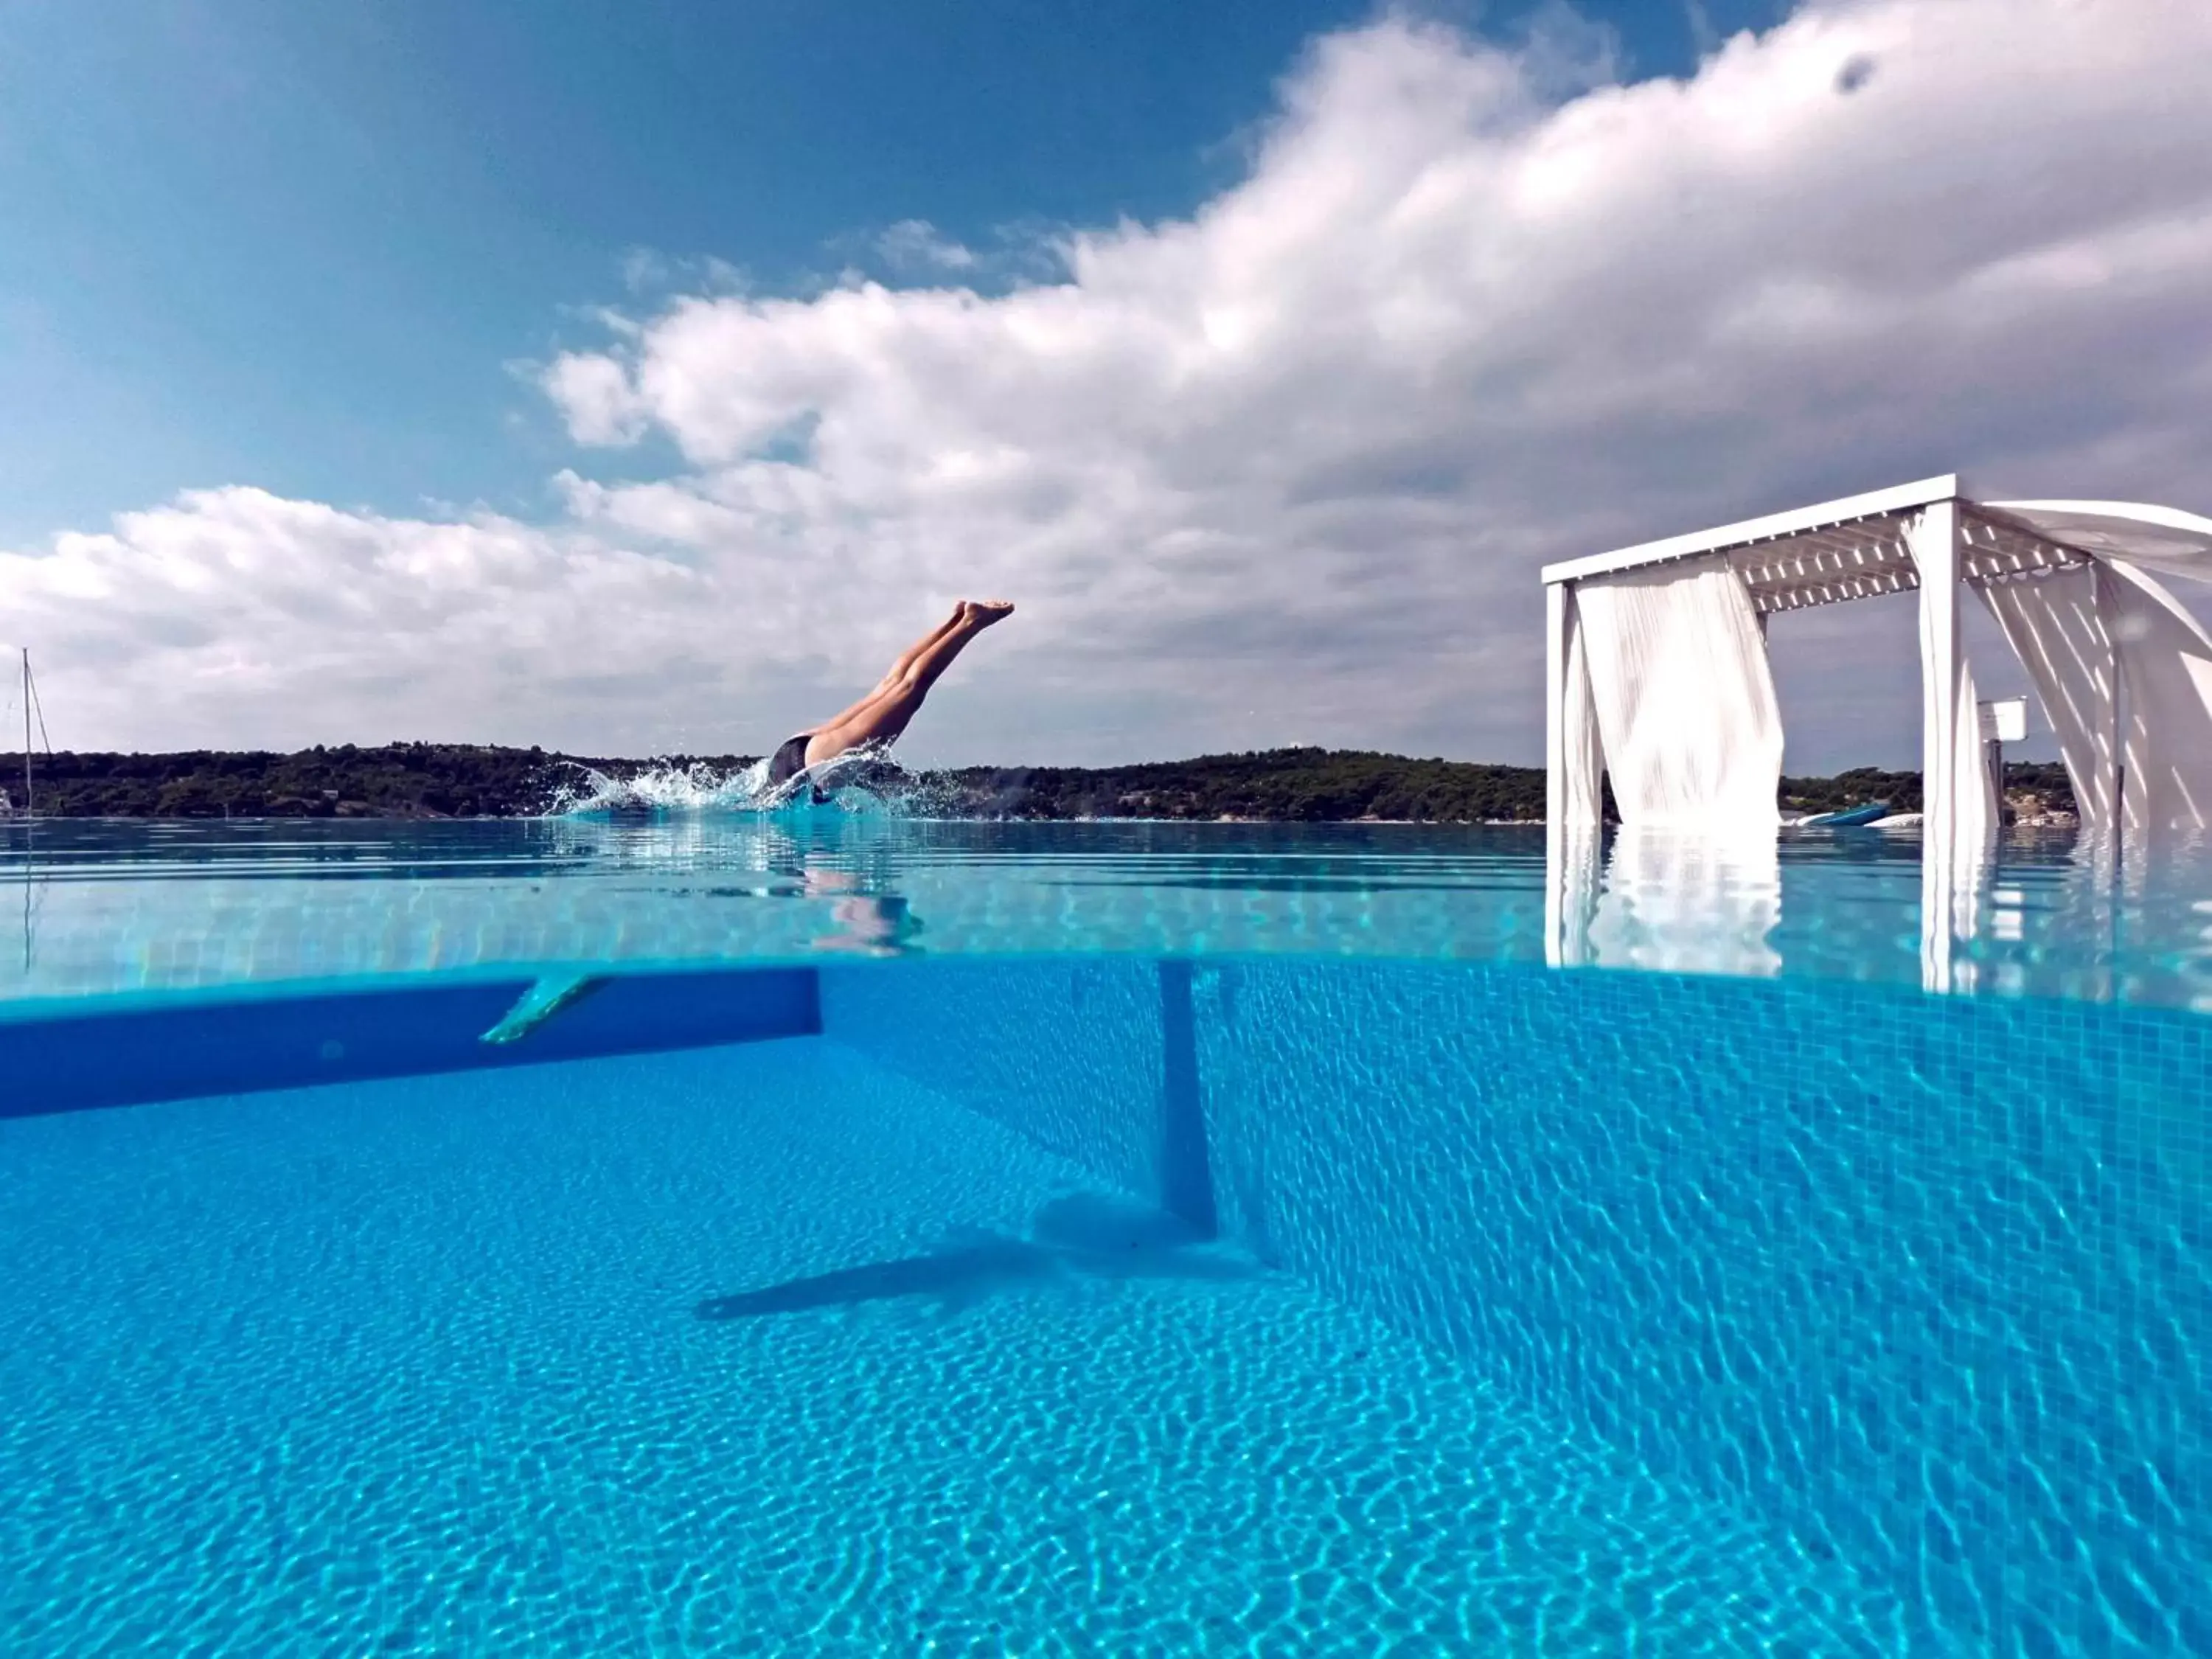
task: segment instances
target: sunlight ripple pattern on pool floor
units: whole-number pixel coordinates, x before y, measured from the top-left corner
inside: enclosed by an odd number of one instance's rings
[[[1437,1351],[1328,1300],[1236,1247],[1198,1243],[1022,1138],[828,1045],[788,1042],[746,1050],[74,1115],[0,1125],[10,1174],[0,1215],[16,1255],[0,1302],[0,1618],[15,1654],[624,1654],[971,1652],[1104,1653],[1478,1651],[1657,1654],[1877,1653],[1883,1598],[1777,1534],[1669,1488],[1603,1446],[1561,1436]]]

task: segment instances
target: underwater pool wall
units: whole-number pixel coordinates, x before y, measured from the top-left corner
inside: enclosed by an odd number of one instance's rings
[[[1127,961],[828,969],[821,985],[825,1032],[969,1103],[1129,1190],[1210,1218],[1275,1264],[1467,1361],[1559,1425],[1633,1454],[1655,1477],[1726,1501],[1893,1589],[1899,1644],[2005,1651],[2212,1653],[2212,1023],[2196,1016],[2092,1006],[1931,998],[1869,988],[1584,971],[1316,963],[1152,963]]]
[[[823,1029],[892,1069],[956,1098],[1129,1193],[1158,1204],[1208,1234],[1215,1231],[1215,1190],[1199,1073],[1190,963],[1117,957],[1079,962],[949,961],[820,970]]]

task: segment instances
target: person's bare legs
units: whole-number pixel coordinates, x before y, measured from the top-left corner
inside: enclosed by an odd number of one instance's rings
[[[969,608],[969,601],[957,601],[950,616],[903,652],[874,687],[855,702],[830,719],[806,729],[805,736],[829,731],[856,717],[896,687],[922,653],[938,643],[961,623]]]
[[[946,618],[900,655],[878,684],[871,696],[887,690],[905,677],[922,653],[934,646],[962,623],[971,606],[971,601],[957,600]]]
[[[818,764],[866,743],[890,740],[902,732],[937,679],[977,634],[1011,614],[1014,605],[1005,600],[962,601],[949,625],[905,653],[874,693],[811,732],[805,757],[807,766]]]

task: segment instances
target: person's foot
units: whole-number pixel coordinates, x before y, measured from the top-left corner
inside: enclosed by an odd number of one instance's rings
[[[961,605],[968,620],[978,628],[986,627],[1002,620],[1013,612],[1015,607],[1012,602],[1002,599],[963,600]]]

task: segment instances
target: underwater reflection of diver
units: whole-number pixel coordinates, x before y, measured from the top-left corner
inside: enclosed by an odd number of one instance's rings
[[[811,940],[813,949],[872,955],[907,954],[910,942],[924,927],[902,896],[861,891],[860,876],[854,872],[810,865],[801,872],[801,893],[805,897],[830,899],[830,915],[839,931]]]
[[[915,947],[910,943],[922,930],[922,924],[905,898],[894,896],[859,896],[836,902],[831,910],[842,931],[812,941],[816,949],[878,956],[908,955]]]

